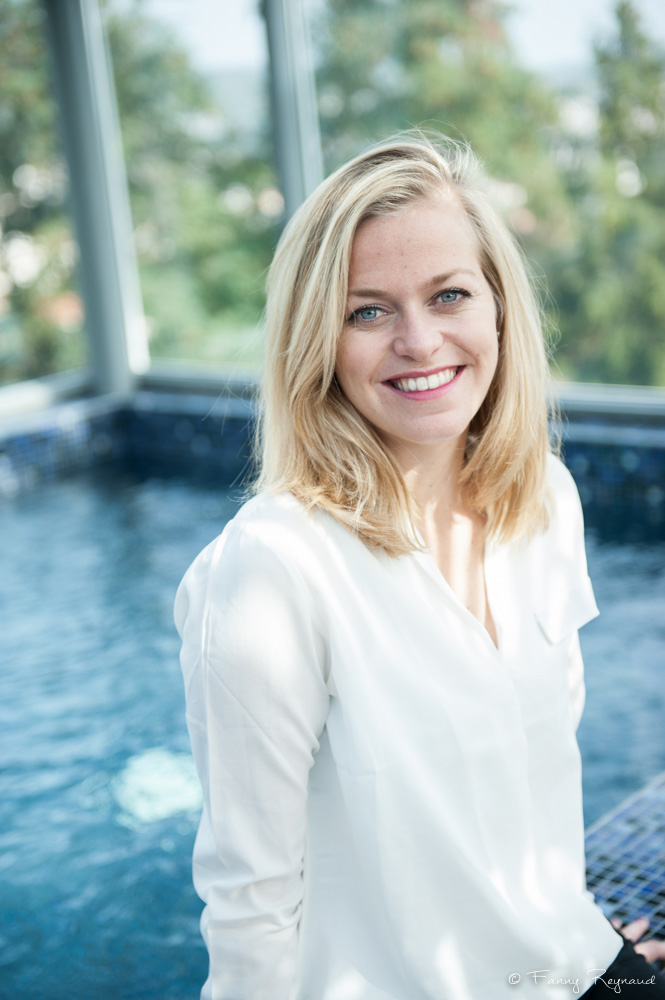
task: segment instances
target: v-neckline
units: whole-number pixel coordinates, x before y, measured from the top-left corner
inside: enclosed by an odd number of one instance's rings
[[[486,605],[490,614],[496,634],[496,642],[483,622],[468,608],[455,591],[443,573],[421,535],[418,531],[418,539],[423,547],[417,554],[422,557],[424,566],[435,580],[446,592],[469,619],[473,622],[475,627],[481,630],[497,656],[502,656],[501,639],[499,627],[495,614],[489,591],[487,567],[491,557],[486,539],[483,549],[482,566]]]

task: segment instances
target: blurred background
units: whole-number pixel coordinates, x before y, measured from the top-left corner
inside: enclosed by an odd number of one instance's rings
[[[555,5],[529,0],[305,0],[303,10],[325,173],[368,144],[406,126],[423,125],[469,140],[485,162],[494,196],[547,285],[546,308],[559,336],[555,373],[565,380],[665,386],[665,7],[657,0],[568,0]],[[131,206],[133,236],[151,358],[247,365],[260,364],[264,273],[284,220],[284,203],[275,151],[275,89],[272,93],[264,12],[257,0],[104,0],[101,6],[113,76]],[[0,381],[4,384],[86,365],[85,312],[77,280],[78,249],[68,212],[68,172],[61,149],[49,62],[44,7],[38,0],[0,0]]]
[[[557,348],[553,368],[564,413],[564,457],[579,486],[587,523],[589,566],[602,616],[582,631],[589,701],[578,735],[583,765],[589,884],[609,916],[657,915],[665,935],[665,687],[665,3],[654,0],[0,0],[0,725],[0,1000],[184,1000],[198,996],[208,963],[198,926],[201,908],[191,883],[191,856],[202,800],[189,749],[172,607],[176,588],[190,561],[223,527],[241,503],[261,360],[265,273],[285,220],[321,177],[368,144],[415,125],[469,140],[486,165],[491,194],[529,257]]]

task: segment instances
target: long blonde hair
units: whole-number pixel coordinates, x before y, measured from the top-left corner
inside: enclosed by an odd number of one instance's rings
[[[258,474],[255,491],[289,491],[308,507],[321,507],[367,542],[395,556],[416,549],[418,514],[398,468],[373,427],[351,405],[334,378],[337,347],[345,319],[352,243],[359,226],[368,219],[386,215],[442,189],[456,194],[478,238],[480,264],[495,298],[500,347],[497,369],[484,402],[471,424],[461,480],[462,497],[467,505],[485,516],[488,536],[503,540],[546,526],[545,469],[548,441],[548,366],[540,312],[521,252],[506,225],[485,196],[478,163],[468,146],[447,140],[437,144],[422,136],[408,136],[371,149],[338,169],[311,194],[284,229],[269,272],[266,317],[266,359],[256,443]]]

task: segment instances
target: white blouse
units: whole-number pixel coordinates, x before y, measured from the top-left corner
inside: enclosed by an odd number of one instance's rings
[[[623,943],[586,890],[580,761],[575,732],[585,698],[577,629],[598,613],[587,574],[581,508],[572,477],[553,456],[548,464],[554,516],[547,532],[529,541],[486,548],[486,589],[498,636],[498,650],[481,624],[456,597],[427,551],[394,558],[368,547],[324,512],[308,513],[291,495],[262,495],[250,500],[190,567],[177,593],[175,616],[181,638],[188,725],[205,803],[194,851],[194,883],[205,904],[201,927],[210,954],[210,972],[201,997],[219,1000],[514,1000],[523,995],[579,996],[611,962]]]

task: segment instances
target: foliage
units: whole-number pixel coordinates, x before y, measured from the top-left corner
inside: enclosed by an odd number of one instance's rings
[[[105,23],[112,58],[145,308],[150,324],[153,355],[197,358],[204,360],[257,360],[255,329],[263,307],[263,276],[274,249],[281,206],[263,135],[258,149],[242,150],[240,138],[230,128],[210,82],[196,72],[174,35],[144,12],[140,1],[122,9],[107,1]],[[231,336],[233,330],[243,331],[248,350],[238,350],[238,337]]]
[[[504,28],[506,8],[499,0],[421,0],[416,4],[386,0],[328,0],[322,20],[313,33],[321,39],[318,56],[318,84],[323,143],[330,169],[372,140],[384,138],[396,131],[415,126],[467,141],[484,162],[491,179],[491,194],[522,241],[539,277],[552,244],[570,243],[575,226],[575,209],[566,191],[560,171],[550,152],[550,134],[558,122],[558,101],[536,75],[519,68]]]
[[[243,150],[208,82],[195,72],[178,40],[157,21],[147,15],[140,0],[118,6],[109,0],[102,5],[114,72],[139,267],[153,355],[219,361],[240,359],[256,362],[260,353],[255,332],[263,306],[263,277],[276,242],[281,203],[263,135],[254,149]],[[83,306],[76,287],[77,249],[65,207],[67,175],[58,146],[58,117],[53,100],[43,12],[36,0],[0,0],[0,301],[0,383],[49,373],[84,363]]]
[[[536,274],[547,274],[551,293],[544,301],[551,320],[561,330],[557,362],[565,376],[587,380],[665,384],[665,343],[662,334],[665,315],[665,220],[663,160],[664,61],[641,31],[635,9],[625,0],[616,5],[617,37],[596,49],[599,130],[566,123],[566,112],[580,95],[554,94],[538,77],[518,67],[504,30],[506,8],[497,0],[421,0],[416,4],[383,0],[329,0],[314,33],[319,40],[318,63],[319,102],[324,148],[331,168],[372,140],[409,126],[432,125],[445,134],[467,139],[485,161],[497,200],[535,264]]]
[[[64,207],[66,172],[57,147],[56,113],[47,72],[48,60],[41,7],[33,0],[0,0],[0,383],[40,375],[83,363],[82,306],[75,290],[76,249]]]
[[[573,92],[555,93],[542,79],[519,66],[506,34],[507,5],[497,0],[328,0],[319,6],[314,30],[319,110],[327,170],[368,144],[402,128],[420,124],[469,141],[486,163],[493,195],[540,273],[547,273],[551,291],[548,308],[561,331],[557,362],[566,378],[665,384],[665,146],[665,59],[645,33],[629,0],[617,2],[615,34],[597,45],[592,99]],[[114,71],[141,282],[154,357],[184,357],[209,361],[258,359],[264,278],[282,219],[266,124],[252,130],[234,125],[217,82],[196,72],[178,38],[150,15],[144,0],[103,0],[102,5]],[[64,207],[67,175],[57,144],[57,117],[52,99],[41,5],[35,0],[0,0],[0,382],[80,365],[84,359],[83,311],[76,287],[76,247]]]
[[[574,246],[558,248],[551,261],[552,284],[561,310],[562,345],[560,351],[565,373],[583,380],[665,385],[665,175],[665,59],[644,32],[632,3],[622,0],[616,6],[616,34],[595,48],[598,86],[598,128],[592,142],[576,142],[570,167],[565,173],[567,187],[578,214]]]

